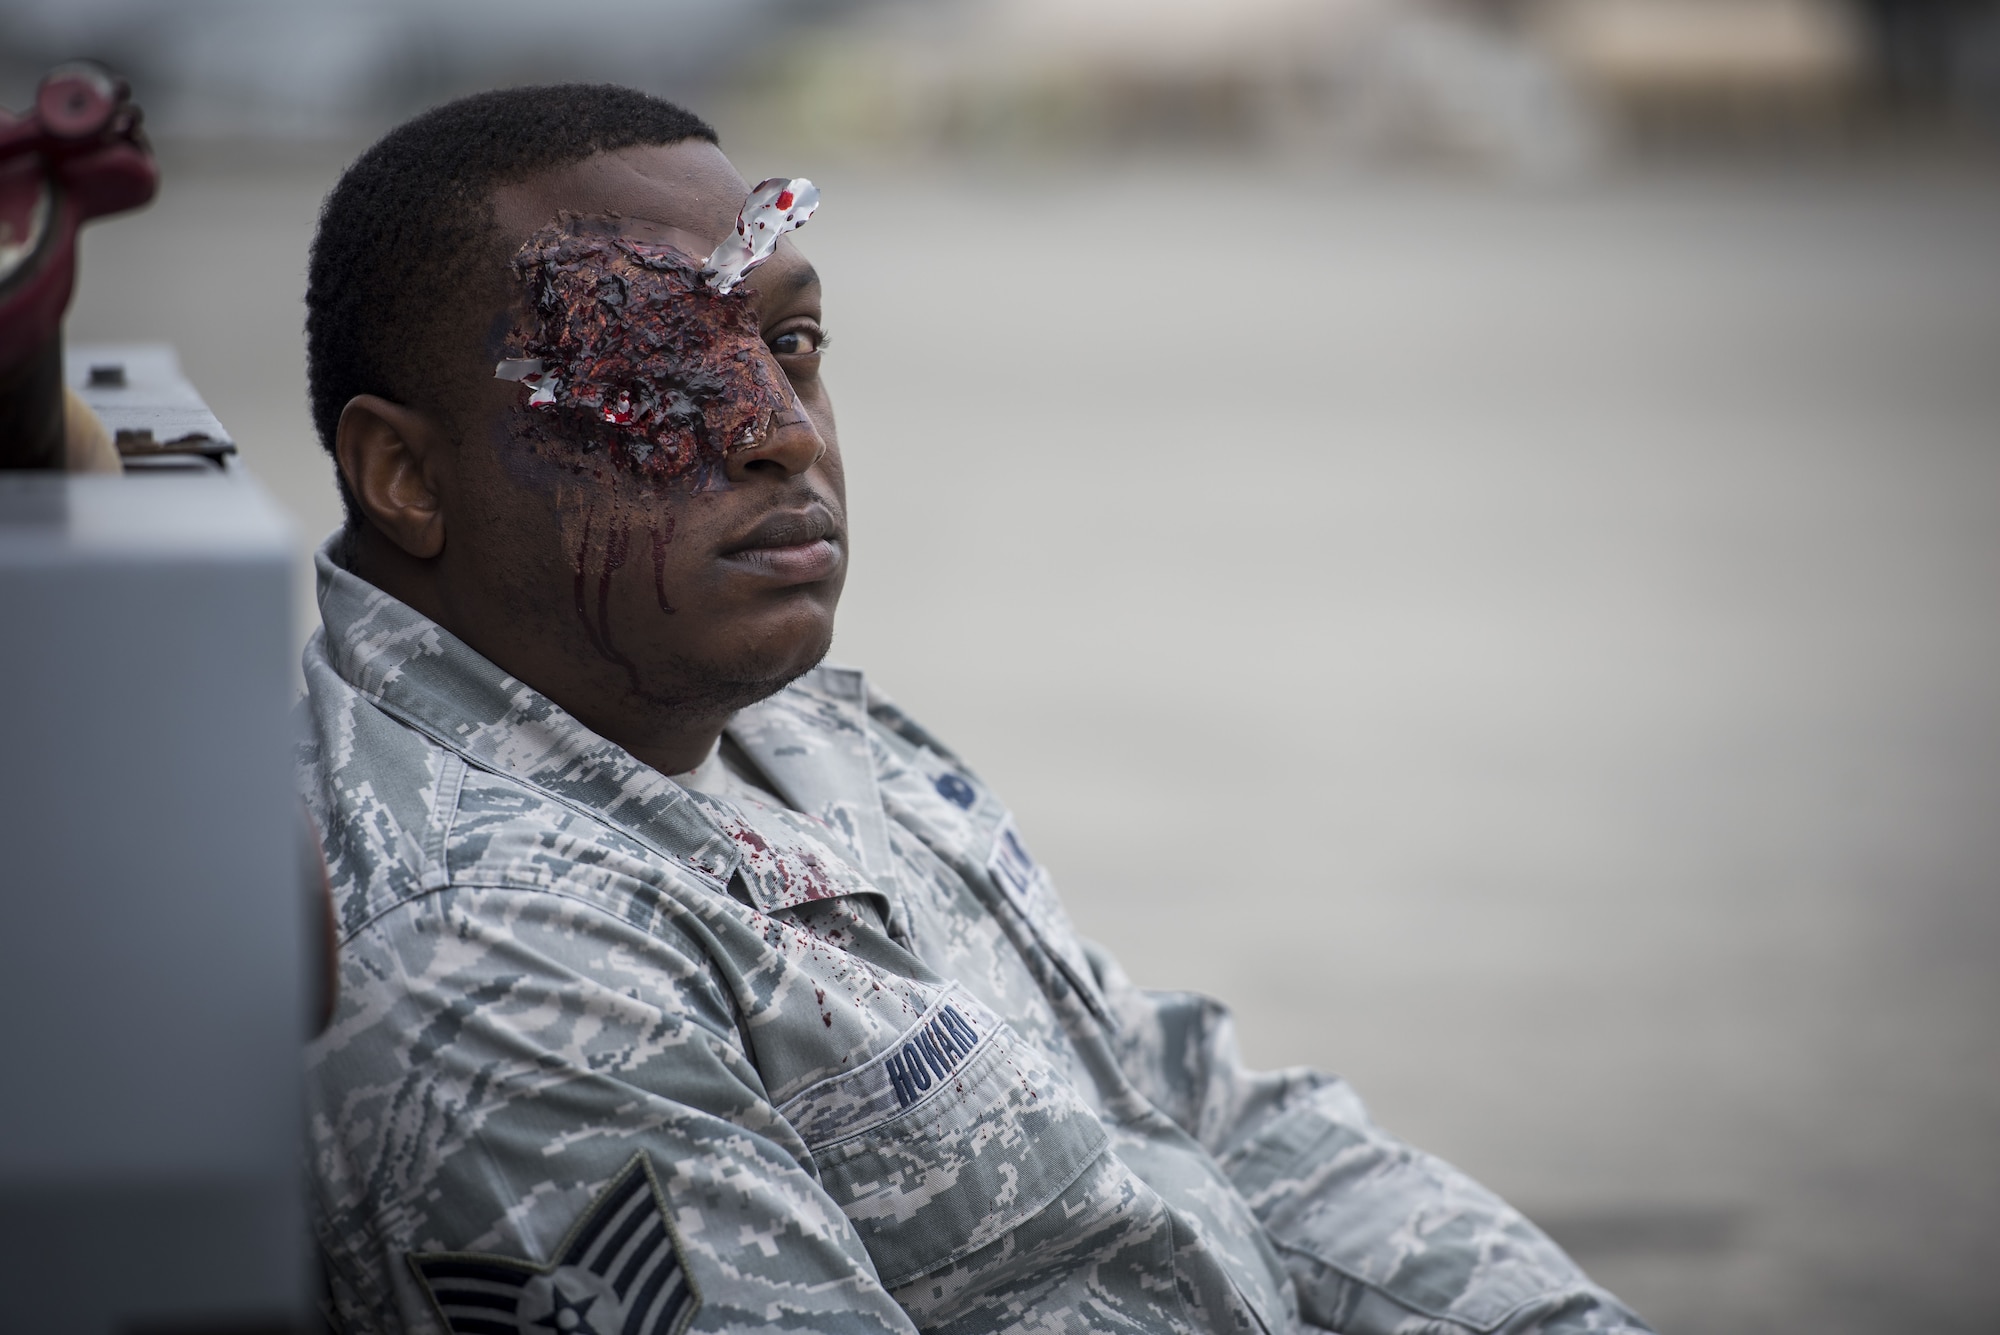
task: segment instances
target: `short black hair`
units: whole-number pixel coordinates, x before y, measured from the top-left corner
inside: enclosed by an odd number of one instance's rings
[[[495,241],[492,196],[496,188],[604,151],[696,139],[719,142],[712,127],[682,107],[640,91],[612,85],[569,84],[505,89],[476,94],[432,108],[391,131],[350,164],[322,206],[309,260],[305,323],[309,403],[320,443],[332,455],[341,411],[353,396],[371,392],[401,403],[431,403],[429,388],[444,382],[444,337],[463,316],[464,295],[490,285],[481,268]],[[335,469],[350,525],[359,519],[353,497]]]

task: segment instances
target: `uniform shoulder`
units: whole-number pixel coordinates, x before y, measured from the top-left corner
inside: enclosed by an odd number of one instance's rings
[[[340,937],[346,941],[396,908],[446,888],[505,890],[543,894],[589,907],[650,932],[659,921],[663,896],[699,894],[716,875],[712,865],[697,869],[717,835],[697,815],[639,821],[653,842],[634,833],[634,821],[614,817],[589,788],[589,775],[566,796],[451,742],[449,736],[400,716],[392,706],[353,686],[309,648],[297,776],[325,856]],[[614,788],[636,809],[633,784]],[[523,746],[546,745],[546,738],[530,737]]]
[[[315,638],[303,658],[306,692],[300,706],[301,737],[296,757],[296,780],[322,845],[341,935],[346,937],[399,902],[441,882],[443,833],[449,826],[463,776],[463,761],[431,738],[386,711],[334,671]]]

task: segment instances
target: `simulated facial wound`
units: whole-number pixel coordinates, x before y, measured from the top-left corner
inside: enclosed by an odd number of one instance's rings
[[[801,412],[790,386],[763,346],[758,317],[742,279],[771,256],[780,237],[804,225],[818,205],[819,191],[810,181],[775,178],[762,183],[746,198],[731,234],[703,261],[669,244],[633,236],[615,220],[565,216],[531,236],[513,258],[514,271],[527,283],[536,324],[518,356],[497,363],[495,378],[520,382],[529,392],[524,405],[548,416],[545,429],[527,431],[533,439],[603,453],[615,466],[656,483],[692,475],[699,480],[720,466],[727,454],[757,445],[779,423]]]
[[[595,653],[624,670],[635,693],[644,693],[639,666],[614,636],[613,576],[650,548],[654,598],[661,613],[674,614],[666,579],[667,550],[676,529],[676,508],[660,503],[666,487],[705,488],[722,474],[729,456],[756,447],[782,426],[806,417],[787,376],[764,342],[759,313],[744,277],[772,256],[779,238],[803,225],[818,205],[819,191],[808,180],[763,181],[744,201],[733,230],[704,261],[651,234],[650,223],[566,214],[531,235],[512,258],[514,272],[526,285],[532,319],[513,356],[497,363],[495,378],[520,383],[526,392],[507,429],[514,438],[573,476],[553,497],[572,567],[574,611]]]

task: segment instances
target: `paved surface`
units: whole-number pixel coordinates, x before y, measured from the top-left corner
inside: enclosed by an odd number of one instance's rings
[[[757,160],[821,178],[828,202],[803,239],[829,280],[832,357],[861,536],[838,655],[865,664],[1007,791],[1086,931],[1115,946],[1141,981],[1202,987],[1234,1003],[1255,1060],[1322,1064],[1353,1076],[1385,1123],[1459,1161],[1539,1216],[1668,1332],[1976,1332],[2000,1320],[2000,594],[2000,178],[1914,166],[1792,175],[1681,172],[1550,191],[1384,178],[1284,181],[1275,167],[1140,168],[1091,184],[1078,175],[921,175]],[[298,328],[303,250],[332,159],[232,170],[180,159],[153,213],[90,233],[74,335],[171,338],[258,470],[316,534],[336,513],[304,416]],[[908,238],[896,218],[945,192],[981,206],[950,238]]]

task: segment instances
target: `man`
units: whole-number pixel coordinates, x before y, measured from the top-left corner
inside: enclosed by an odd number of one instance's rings
[[[739,217],[797,221],[804,181],[749,188],[689,114],[625,89],[569,87],[490,93],[426,113],[364,153],[327,200],[311,262],[308,327],[314,417],[337,462],[350,520],[318,557],[324,630],[306,651],[310,732],[301,774],[332,872],[341,939],[340,1010],[309,1053],[316,1223],[338,1317],[351,1330],[453,1332],[756,1330],[1644,1331],[1523,1218],[1460,1174],[1376,1130],[1344,1082],[1308,1071],[1244,1072],[1223,1009],[1197,996],[1142,992],[1074,932],[1001,802],[956,756],[847,669],[817,666],[829,643],[847,552],[841,461],[820,365],[825,338],[817,277],[788,240],[737,284],[719,256]]]

